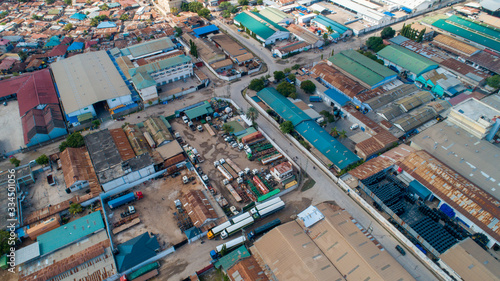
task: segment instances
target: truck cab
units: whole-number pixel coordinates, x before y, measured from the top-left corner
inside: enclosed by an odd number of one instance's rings
[[[202,125],[198,125],[197,128],[198,131],[201,132],[203,131],[203,126]]]
[[[187,176],[183,176],[182,179],[183,183],[186,184],[189,182],[189,178]]]

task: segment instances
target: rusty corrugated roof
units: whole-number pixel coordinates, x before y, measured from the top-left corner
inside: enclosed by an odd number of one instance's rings
[[[416,151],[411,154],[402,161],[398,162],[398,165],[449,205],[466,217],[496,240],[500,242],[500,222],[498,218],[500,217],[500,202],[491,195],[469,181],[425,151]]]
[[[119,128],[115,129],[111,129],[109,130],[112,137],[115,143],[121,157],[123,161],[125,161],[135,157],[136,156],[123,129]]]

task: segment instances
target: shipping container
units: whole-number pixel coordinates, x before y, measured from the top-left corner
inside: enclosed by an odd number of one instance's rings
[[[310,102],[322,102],[322,98],[318,96],[310,96],[309,99]]]

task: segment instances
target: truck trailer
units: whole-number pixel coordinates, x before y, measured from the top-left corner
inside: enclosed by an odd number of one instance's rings
[[[219,160],[219,161],[223,167],[224,167],[226,171],[230,173],[233,178],[237,178],[238,176],[237,172],[225,161],[226,160],[222,158],[222,159]]]
[[[253,214],[253,217],[256,219],[263,218],[275,213],[281,210],[285,207],[285,203],[282,201],[264,209],[258,211],[257,213]]]
[[[254,223],[254,219],[253,217],[249,217],[239,222],[228,227],[221,232],[221,238],[224,239],[228,238],[231,235],[250,225]]]
[[[231,184],[227,184],[225,185],[228,190],[232,195],[237,202],[241,202],[242,200],[239,194],[236,192]]]
[[[226,251],[227,251],[241,245],[242,244],[246,242],[246,238],[245,236],[241,236],[237,238],[222,244],[216,247],[216,249],[211,251],[210,254],[212,259],[215,260],[221,257],[221,252],[223,249],[224,247]]]
[[[232,225],[231,221],[227,221],[213,228],[208,231],[207,236],[208,239],[212,239],[228,227]]]
[[[254,229],[254,230],[247,234],[248,240],[254,240],[256,236],[266,232],[281,224],[281,223],[280,219],[276,219],[266,224]]]
[[[232,181],[233,179],[232,175],[221,165],[218,165],[217,168],[223,175],[228,181]]]
[[[136,200],[142,199],[144,197],[143,196],[142,192],[138,192],[131,192],[129,193],[109,201],[108,204],[111,209],[113,209],[133,201]]]

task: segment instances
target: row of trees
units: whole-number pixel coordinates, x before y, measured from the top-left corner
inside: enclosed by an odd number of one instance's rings
[[[411,25],[411,24],[406,25],[404,24],[400,34],[405,37],[409,39],[413,40],[417,42],[422,42],[424,34],[425,34],[426,28],[422,29],[420,32],[417,30],[412,28]]]
[[[196,2],[192,2],[188,3],[184,2],[181,5],[181,11],[188,11],[196,13],[201,17],[203,17],[209,19],[211,14],[209,9],[203,7],[203,4],[195,1]],[[175,10],[171,11],[173,14],[177,14],[177,10],[175,7]]]

